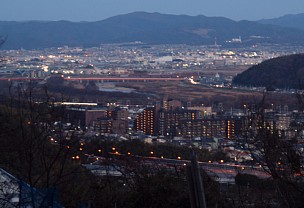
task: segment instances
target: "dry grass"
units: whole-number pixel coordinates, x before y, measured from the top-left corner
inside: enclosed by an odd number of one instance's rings
[[[261,101],[263,94],[262,92],[254,92],[237,90],[233,89],[223,88],[212,88],[208,86],[200,85],[193,85],[189,83],[183,82],[140,82],[134,83],[120,83],[116,85],[127,87],[135,88],[138,92],[145,93],[149,93],[156,94],[160,98],[166,95],[170,98],[180,100],[184,102],[191,102],[194,104],[203,104],[210,105],[215,102],[223,102],[226,107],[236,107],[244,105],[242,104],[258,103]],[[275,103],[282,106],[286,104],[290,106],[295,107],[297,103],[295,95],[289,94],[284,94],[268,93],[266,102],[271,103]]]

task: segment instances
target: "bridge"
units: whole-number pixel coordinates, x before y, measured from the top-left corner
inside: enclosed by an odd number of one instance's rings
[[[42,78],[37,78],[21,77],[0,77],[0,81],[41,81],[45,79]]]
[[[143,82],[162,81],[183,81],[187,79],[185,78],[159,77],[68,77],[70,76],[62,78],[66,81],[79,81],[79,82],[84,81],[88,81],[107,82]],[[49,78],[50,77],[45,78],[41,78],[23,77],[0,77],[0,81],[41,81]]]
[[[186,79],[186,78],[165,77],[164,77],[64,77],[64,80],[67,81],[97,81],[104,82],[102,81],[115,82],[120,82],[141,81],[145,82],[158,81],[182,81]]]

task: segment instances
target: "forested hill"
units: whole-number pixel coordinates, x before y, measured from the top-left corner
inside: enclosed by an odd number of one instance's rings
[[[252,67],[240,74],[236,76],[233,80],[233,85],[252,86],[258,87],[279,88],[286,89],[290,88],[297,89],[304,87],[304,54],[297,54],[295,55],[283,56],[265,61],[257,65]]]
[[[277,18],[269,19],[265,19],[258,21],[259,23],[273,25],[290,28],[292,28],[304,30],[304,23],[303,25],[304,19],[304,13],[300,14],[296,14],[292,15],[292,14],[287,15]]]
[[[156,13],[137,12],[133,13],[115,16],[107,19],[95,22],[44,21],[28,21],[22,22],[4,21],[0,21],[0,36],[7,36],[7,41],[0,49],[39,49],[51,47],[74,46],[92,47],[107,43],[142,42],[146,44],[179,44],[202,45],[213,45],[216,39],[218,45],[229,46],[249,46],[257,44],[289,44],[304,45],[304,31],[299,29],[287,28],[274,25],[266,25],[251,21],[235,21],[221,17],[208,17],[201,15],[196,16],[178,15],[172,15]],[[241,42],[233,43],[233,39],[239,38],[241,36]]]

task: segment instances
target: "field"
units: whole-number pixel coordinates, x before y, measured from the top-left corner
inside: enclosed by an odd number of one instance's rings
[[[240,107],[246,104],[257,104],[261,102],[262,98],[265,93],[261,92],[255,92],[251,91],[239,90],[227,88],[213,88],[209,86],[199,85],[194,85],[187,82],[138,82],[134,83],[120,83],[116,85],[135,89],[143,95],[145,94],[151,100],[161,100],[164,96],[168,96],[168,98],[176,99],[180,100],[185,103],[190,101],[194,105],[211,105],[214,103],[220,102],[224,103],[226,108],[236,107]],[[282,94],[266,92],[266,103],[269,104],[275,103],[277,105],[288,105],[295,108],[297,103],[296,95],[292,94]],[[154,95],[156,96],[149,96]]]

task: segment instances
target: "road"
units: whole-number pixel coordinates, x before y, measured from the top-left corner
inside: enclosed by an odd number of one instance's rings
[[[224,163],[199,162],[198,162],[199,166],[210,176],[216,180],[221,183],[235,183],[235,177],[238,173],[254,175],[262,179],[268,178],[271,176],[260,167],[258,166],[253,166],[239,165]],[[190,165],[191,161],[190,160],[174,159],[163,158],[153,157],[147,157],[132,155],[127,155],[116,153],[110,153],[113,157],[117,157],[122,159],[124,157],[133,157],[134,159],[142,161],[144,164],[153,166],[154,165],[160,165],[165,168],[182,168],[185,166]],[[97,156],[93,156],[99,161],[103,159],[103,158]]]

